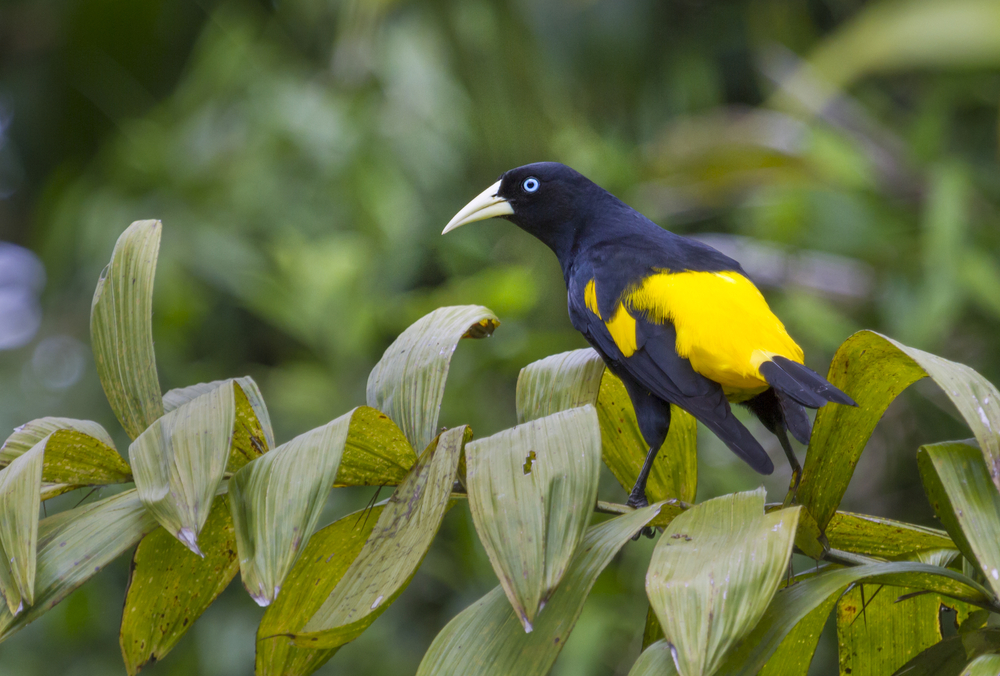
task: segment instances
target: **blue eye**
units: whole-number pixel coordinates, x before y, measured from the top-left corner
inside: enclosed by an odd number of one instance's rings
[[[529,177],[522,183],[522,187],[525,192],[532,193],[536,192],[539,188],[540,185],[539,180],[533,177]]]

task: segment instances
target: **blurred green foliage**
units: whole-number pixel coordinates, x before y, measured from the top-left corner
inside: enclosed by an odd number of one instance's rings
[[[514,384],[519,368],[548,354],[585,345],[567,319],[563,283],[553,256],[528,236],[500,220],[438,237],[451,215],[506,168],[550,158],[573,166],[668,228],[733,246],[818,371],[852,330],[868,327],[976,368],[992,381],[1000,381],[1000,238],[997,104],[1000,99],[1000,6],[993,0],[761,0],[703,1],[346,0],[216,1],[10,0],[0,5],[0,216],[0,236],[39,253],[48,271],[43,328],[30,345],[0,354],[0,429],[47,414],[88,418],[115,429],[86,346],[91,293],[117,236],[133,219],[162,218],[165,229],[154,298],[154,333],[163,389],[248,373],[262,386],[280,443],[363,402],[366,376],[392,338],[417,318],[441,304],[482,304],[504,322],[493,337],[457,351],[444,404],[444,425],[471,424],[480,437],[514,424]],[[438,628],[495,583],[466,511],[453,509],[413,586],[359,641],[344,648],[321,673],[411,673]],[[946,400],[929,386],[891,406],[864,456],[843,507],[931,523],[913,459],[918,444],[968,435]],[[0,650],[3,674],[118,673],[116,637],[125,572],[121,565],[103,574]],[[651,544],[632,544],[600,579],[555,674],[621,674],[638,653],[645,613],[641,579]],[[148,673],[248,674],[259,610],[233,586],[165,662]],[[702,435],[699,498],[758,485],[759,480],[709,435]],[[335,490],[330,515],[366,501],[370,491]],[[778,497],[787,478],[781,467],[765,485]],[[605,476],[602,497],[618,490]]]

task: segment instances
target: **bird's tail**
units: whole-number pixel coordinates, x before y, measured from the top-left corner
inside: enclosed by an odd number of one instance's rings
[[[810,408],[819,408],[829,402],[853,406],[858,406],[849,396],[831,384],[821,376],[804,365],[780,356],[773,356],[771,361],[765,362],[759,367],[759,372],[772,388],[793,401]]]

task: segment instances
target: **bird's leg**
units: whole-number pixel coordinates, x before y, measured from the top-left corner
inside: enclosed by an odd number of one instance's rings
[[[627,504],[636,509],[648,506],[648,500],[646,496],[646,486],[653,462],[658,452],[658,448],[650,448],[640,472],[627,500]],[[638,540],[640,534],[650,538],[654,537],[655,532],[652,527],[647,526],[633,536],[632,540]]]
[[[785,429],[779,425],[775,433],[790,464],[792,471],[792,475],[788,493],[785,498],[783,506],[787,507],[796,501],[797,491],[801,480],[802,472],[802,468],[792,448]]]

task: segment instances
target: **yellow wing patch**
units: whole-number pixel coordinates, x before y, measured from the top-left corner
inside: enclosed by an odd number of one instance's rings
[[[625,304],[634,311],[643,313],[649,320],[657,323],[672,322],[677,333],[676,352],[690,361],[695,371],[722,385],[727,394],[766,389],[767,383],[759,374],[759,366],[777,354],[802,364],[803,352],[788,334],[780,320],[773,314],[759,290],[746,278],[735,272],[693,272],[671,273],[664,272],[652,275],[626,294]]]
[[[636,329],[636,321],[623,305],[619,303],[610,320],[606,321],[605,324],[614,342],[625,357],[630,357],[637,350]],[[585,305],[593,314],[602,319],[597,300],[595,280],[591,279],[585,286],[584,295]]]
[[[599,310],[596,293],[595,280],[591,279],[585,286],[585,306],[600,319],[601,315]]]

